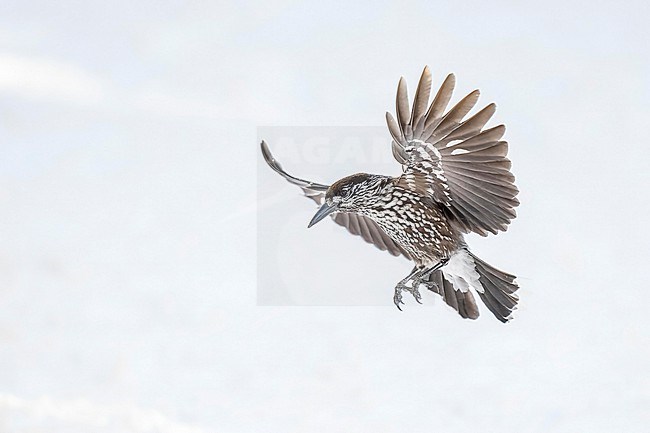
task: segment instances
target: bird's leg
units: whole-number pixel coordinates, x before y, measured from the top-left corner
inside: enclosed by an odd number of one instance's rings
[[[443,259],[434,266],[423,271],[423,273],[418,277],[422,280],[428,278],[430,274],[438,270],[444,266],[449,262],[449,258],[444,258],[446,259]]]
[[[412,285],[415,287],[421,284],[425,285],[430,291],[432,283],[428,281],[428,277],[434,272],[440,269],[448,263],[449,258],[445,258],[432,267],[422,270],[422,272],[414,277]]]
[[[417,288],[417,286],[406,286],[406,283],[410,281],[411,279],[415,279],[421,270],[421,269],[415,266],[409,275],[398,283],[395,288],[394,299],[394,303],[401,312],[400,304],[403,304],[401,291],[405,290],[411,293],[415,298],[417,302],[420,302],[421,297]]]
[[[394,296],[394,303],[401,312],[400,304],[403,304],[401,292],[404,290],[410,293],[418,303],[421,303],[421,295],[419,291],[419,285],[424,284],[428,289],[430,284],[427,280],[430,274],[441,268],[447,264],[450,258],[443,259],[435,265],[429,268],[422,268],[414,267],[410,274],[396,285]],[[405,285],[411,280],[411,286]]]

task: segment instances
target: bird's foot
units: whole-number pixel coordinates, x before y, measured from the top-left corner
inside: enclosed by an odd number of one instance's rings
[[[435,282],[431,282],[428,281],[420,283],[425,287],[425,288],[435,293],[440,293],[440,289],[438,286]]]
[[[413,281],[411,286],[408,286],[402,283],[398,283],[395,288],[394,298],[393,299],[396,306],[401,311],[400,304],[404,304],[402,296],[402,290],[410,293],[418,303],[422,304],[421,300],[422,298],[419,289],[419,281]]]
[[[404,304],[404,303],[402,299],[402,291],[405,290],[409,290],[410,288],[401,283],[398,283],[395,288],[394,297],[393,299],[395,304],[397,308],[401,311],[401,309],[400,304]]]
[[[406,287],[405,290],[407,290],[414,298],[418,303],[422,304],[421,299],[422,299],[421,295],[419,291],[419,287],[422,281],[418,279],[414,279],[411,284],[411,287]]]

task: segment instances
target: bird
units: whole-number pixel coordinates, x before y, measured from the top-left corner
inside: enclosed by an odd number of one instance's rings
[[[475,255],[469,248],[464,235],[474,233],[484,236],[505,231],[516,216],[515,208],[520,204],[508,155],[508,143],[502,140],[506,130],[503,124],[484,129],[496,110],[496,105],[491,103],[466,119],[468,114],[477,103],[480,92],[476,89],[447,110],[456,82],[455,74],[448,75],[431,101],[432,77],[428,65],[423,70],[410,107],[405,78],[401,77],[398,84],[396,100],[396,116],[385,113],[393,157],[402,167],[402,173],[396,177],[358,172],[327,185],[301,179],[288,174],[270,152],[268,144],[262,139],[261,152],[267,164],[289,182],[301,188],[304,194],[320,206],[307,227],[312,226],[329,216],[339,225],[346,227],[348,231],[394,256],[403,256],[414,263],[413,270],[394,287],[393,301],[399,310],[404,303],[403,292],[408,293],[421,304],[421,287],[436,293],[464,319],[477,319],[480,313],[474,294],[478,296],[492,314],[503,323],[510,321],[519,301],[517,277],[492,266]]]

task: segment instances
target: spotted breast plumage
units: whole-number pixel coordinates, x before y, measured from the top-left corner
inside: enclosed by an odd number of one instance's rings
[[[402,255],[415,263],[413,270],[395,286],[393,300],[398,309],[403,303],[402,292],[409,292],[419,303],[421,299],[419,288],[423,286],[439,295],[464,318],[477,319],[479,312],[473,293],[477,294],[496,318],[503,322],[510,320],[518,302],[516,276],[494,268],[471,253],[462,235],[472,232],[482,235],[504,231],[516,215],[514,209],[519,203],[510,161],[507,157],[508,143],[501,140],[505,132],[504,125],[483,129],[496,110],[495,104],[491,104],[464,120],[478,100],[479,90],[473,91],[446,112],[455,84],[455,75],[449,74],[429,105],[432,79],[429,68],[425,66],[410,110],[404,78],[400,79],[397,92],[396,118],[386,112],[388,129],[392,138],[392,151],[395,158],[402,166],[404,172],[397,177],[358,173],[336,181],[330,186],[300,179],[288,174],[274,158],[265,142],[261,143],[262,154],[269,166],[290,182],[300,187],[306,195],[321,206],[309,224],[309,228],[328,216],[351,233],[396,256]]]

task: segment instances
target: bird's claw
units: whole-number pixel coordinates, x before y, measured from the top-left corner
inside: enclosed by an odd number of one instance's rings
[[[402,297],[402,291],[406,291],[410,293],[419,304],[422,304],[421,300],[422,298],[418,288],[421,282],[415,281],[410,287],[403,284],[398,284],[395,288],[394,299],[393,297],[394,303],[399,310],[402,311],[400,304],[404,304]]]
[[[401,295],[402,290],[408,290],[408,288],[402,284],[398,284],[395,288],[394,299],[393,297],[394,303],[399,310],[402,311],[400,304],[404,304],[403,300],[402,299],[402,293]]]
[[[426,289],[435,293],[440,293],[440,290],[437,284],[433,282],[423,282],[422,284],[424,285]]]
[[[414,298],[419,304],[422,304],[421,299],[422,299],[421,295],[419,291],[419,287],[421,283],[419,280],[413,280],[412,283],[411,287],[406,287],[405,290],[407,290]]]

